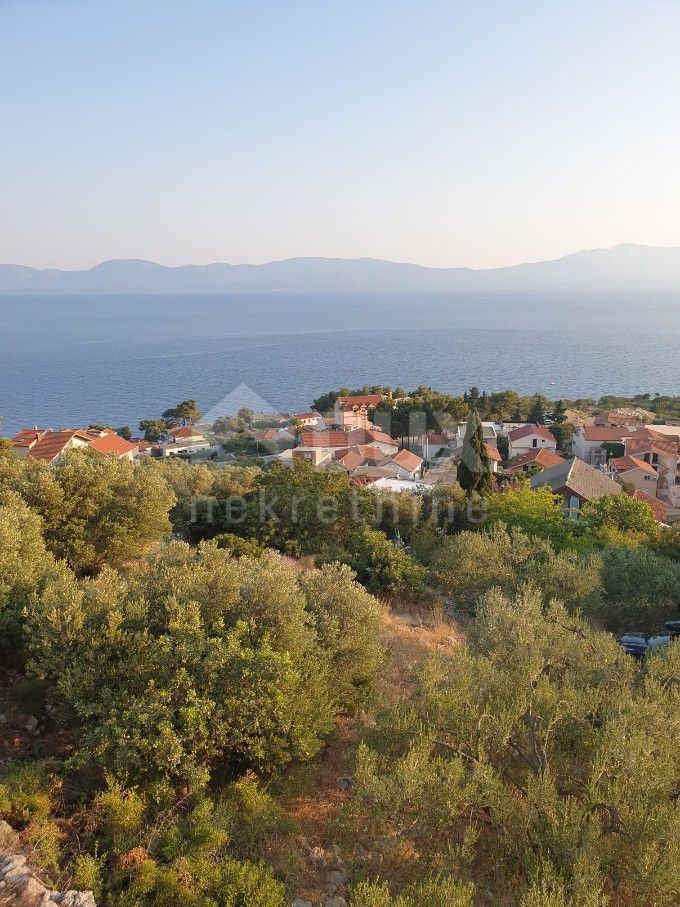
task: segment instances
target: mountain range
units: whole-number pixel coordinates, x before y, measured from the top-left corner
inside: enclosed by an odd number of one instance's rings
[[[0,264],[0,294],[45,293],[55,294],[200,293],[291,291],[296,292],[344,292],[492,290],[497,291],[581,289],[680,289],[680,247],[657,247],[623,243],[612,248],[581,251],[553,260],[490,269],[438,268],[373,259],[295,258],[261,264],[216,264],[169,267],[145,260],[125,259],[105,261],[88,270],[37,269],[20,265]]]

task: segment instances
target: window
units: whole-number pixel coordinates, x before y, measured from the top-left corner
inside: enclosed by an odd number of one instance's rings
[[[538,441],[535,437],[532,442],[532,445],[535,449],[538,445]]]

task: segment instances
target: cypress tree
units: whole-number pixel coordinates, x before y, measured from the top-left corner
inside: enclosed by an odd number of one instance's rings
[[[492,493],[492,483],[489,457],[485,445],[482,424],[477,409],[472,409],[468,417],[461,462],[458,467],[457,479],[460,485],[468,493],[475,492],[483,496]]]

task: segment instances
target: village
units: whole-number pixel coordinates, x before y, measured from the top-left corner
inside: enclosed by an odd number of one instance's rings
[[[236,462],[247,462],[264,466],[274,462],[290,466],[301,460],[318,469],[346,473],[351,484],[383,490],[421,494],[436,484],[454,484],[465,448],[467,424],[442,417],[438,432],[428,431],[419,413],[411,413],[405,437],[391,432],[390,411],[378,408],[388,398],[383,394],[337,395],[331,412],[325,415],[314,410],[287,414],[259,414],[247,410],[219,425],[194,424],[183,418],[157,432],[154,440],[124,436],[99,424],[83,428],[25,428],[10,440],[12,452],[51,464],[70,448],[88,448],[98,453],[134,461],[148,457],[179,457],[194,462],[212,462],[215,467]],[[565,417],[570,426],[570,441],[561,448],[551,429],[551,413],[546,413],[542,424],[527,422],[480,422],[494,493],[500,493],[524,479],[534,490],[548,485],[573,520],[583,505],[610,494],[625,493],[649,505],[657,522],[666,523],[680,516],[680,423],[652,424],[654,414],[639,407],[622,407],[588,416],[567,411]],[[253,455],[243,458],[244,440]]]

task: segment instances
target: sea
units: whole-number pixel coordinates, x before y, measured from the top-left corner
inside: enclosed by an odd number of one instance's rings
[[[424,384],[456,395],[473,385],[488,391],[512,388],[522,393],[540,392],[551,398],[596,398],[604,394],[667,393],[680,395],[680,291],[570,292],[335,293],[253,293],[213,295],[0,296],[0,416],[4,417],[3,435],[31,425],[55,428],[99,423],[136,428],[140,419],[155,417],[182,399],[196,399],[203,412],[213,412],[240,387],[278,412],[300,411],[325,390],[369,384],[400,385],[408,390]]]

